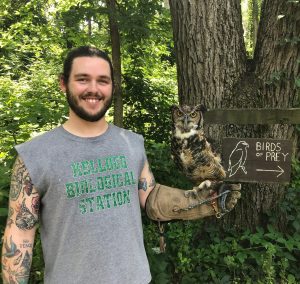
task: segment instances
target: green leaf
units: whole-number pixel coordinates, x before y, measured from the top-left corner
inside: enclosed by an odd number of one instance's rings
[[[284,252],[284,256],[288,259],[292,261],[297,261],[297,259],[290,253],[286,252],[285,254]]]
[[[0,216],[2,217],[6,217],[8,214],[8,209],[6,208],[0,208]]]
[[[238,252],[236,255],[236,257],[239,261],[240,263],[244,263],[245,261],[248,257],[246,253],[244,252]]]

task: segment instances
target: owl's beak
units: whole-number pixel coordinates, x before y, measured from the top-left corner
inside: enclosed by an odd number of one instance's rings
[[[184,118],[184,130],[187,131],[189,130],[188,125],[188,118],[189,120],[188,115],[185,115]]]

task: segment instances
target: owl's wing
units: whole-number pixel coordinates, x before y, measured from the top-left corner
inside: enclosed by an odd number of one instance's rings
[[[220,145],[218,144],[216,139],[213,139],[209,137],[205,139],[207,140],[207,141],[210,145],[213,153],[219,153],[221,152]]]

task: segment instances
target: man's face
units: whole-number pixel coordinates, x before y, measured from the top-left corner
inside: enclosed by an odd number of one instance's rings
[[[76,57],[73,61],[71,72],[67,85],[61,80],[61,89],[66,92],[68,103],[72,112],[79,117],[84,120],[92,122],[99,121],[105,114],[111,105],[112,99],[112,81],[109,63],[104,59],[97,57]]]

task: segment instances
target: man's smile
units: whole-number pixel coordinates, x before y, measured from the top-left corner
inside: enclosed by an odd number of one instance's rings
[[[101,96],[95,95],[97,96],[86,95],[84,95],[79,98],[89,104],[94,105],[105,99]]]

